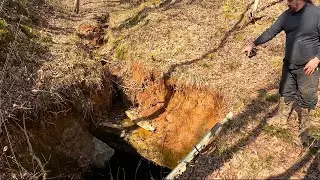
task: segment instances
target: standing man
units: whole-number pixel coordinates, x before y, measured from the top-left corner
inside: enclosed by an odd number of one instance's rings
[[[300,123],[302,141],[305,143],[314,138],[314,134],[319,134],[319,124],[316,119],[314,110],[318,101],[317,92],[320,74],[318,70],[318,66],[320,62],[320,9],[317,7],[309,3],[309,0],[287,0],[288,9],[280,15],[273,25],[264,32],[253,42],[247,46],[244,50],[249,55],[253,49],[253,48],[270,40],[283,30],[286,34],[286,39],[285,56],[283,62],[282,78],[281,79],[279,92],[281,96],[279,104],[279,109],[276,115],[269,120],[272,124],[286,124],[289,117],[290,112],[294,109],[298,112]]]

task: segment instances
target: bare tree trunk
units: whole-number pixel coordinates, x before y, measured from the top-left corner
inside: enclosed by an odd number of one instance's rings
[[[80,0],[75,0],[74,5],[74,12],[79,13],[79,10]]]

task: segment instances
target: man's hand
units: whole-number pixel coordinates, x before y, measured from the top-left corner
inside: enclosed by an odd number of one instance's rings
[[[318,58],[319,57],[316,57],[312,59],[305,65],[304,70],[306,75],[311,75],[315,70],[317,68],[320,61]]]
[[[252,43],[247,46],[246,47],[242,52],[243,53],[248,53],[246,54],[249,58],[251,52],[255,47],[256,46]]]

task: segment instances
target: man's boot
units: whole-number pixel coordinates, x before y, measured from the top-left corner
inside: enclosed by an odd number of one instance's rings
[[[320,122],[318,118],[316,118],[315,114],[315,110],[311,109],[301,108],[300,114],[301,112],[300,121],[300,134],[301,140],[303,145],[308,146],[316,147],[320,147]]]
[[[285,101],[283,97],[280,97],[279,103],[278,106],[278,110],[274,116],[268,120],[268,125],[280,125],[284,126],[286,125],[288,120],[290,116],[294,111],[293,110],[294,101],[286,102]]]

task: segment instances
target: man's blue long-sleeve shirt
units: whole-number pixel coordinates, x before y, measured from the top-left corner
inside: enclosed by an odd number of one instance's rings
[[[288,10],[281,14],[274,24],[258,37],[254,42],[256,46],[264,43],[270,40],[283,30],[285,31],[286,35],[286,46],[284,62],[289,64],[296,65],[305,65],[309,61],[315,57],[320,58],[320,8],[317,7],[308,3],[306,3],[302,9],[297,12],[293,12]]]

